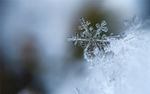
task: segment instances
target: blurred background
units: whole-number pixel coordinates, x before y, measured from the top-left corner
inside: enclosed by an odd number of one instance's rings
[[[69,89],[75,86],[79,83],[88,75],[87,64],[83,57],[83,48],[75,46],[71,43],[67,41],[67,38],[71,36],[76,32],[78,32],[78,26],[80,25],[80,21],[79,21],[81,17],[87,17],[88,19],[93,25],[105,19],[108,24],[108,29],[109,27],[108,36],[110,33],[119,34],[126,29],[124,26],[123,21],[134,16],[138,16],[149,25],[150,9],[150,0],[0,0],[0,94],[72,94]]]

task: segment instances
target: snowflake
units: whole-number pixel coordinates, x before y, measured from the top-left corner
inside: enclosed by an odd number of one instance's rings
[[[85,18],[81,18],[80,20],[81,26],[79,26],[79,30],[82,32],[75,33],[77,34],[71,38],[68,38],[68,40],[74,42],[75,45],[79,44],[80,46],[84,48],[84,58],[89,60],[89,59],[94,57],[92,56],[94,56],[98,53],[95,53],[95,50],[99,50],[97,52],[101,51],[101,53],[104,49],[104,48],[108,43],[108,42],[107,38],[105,34],[102,35],[102,32],[106,33],[107,31],[108,33],[108,28],[106,26],[107,24],[105,20],[104,20],[99,24],[98,22],[95,26],[91,26],[91,23],[90,22],[85,20]],[[95,27],[96,29],[93,28]]]

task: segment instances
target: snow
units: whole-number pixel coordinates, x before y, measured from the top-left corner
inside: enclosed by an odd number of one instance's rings
[[[141,22],[136,18],[132,18],[134,19],[130,19],[128,23],[128,27],[124,34],[122,38],[111,37],[107,37],[107,41],[111,42],[109,46],[106,46],[105,53],[103,51],[96,49],[95,48],[93,52],[97,53],[95,57],[91,59],[90,57],[85,58],[89,64],[89,68],[90,74],[86,77],[85,78],[81,84],[77,85],[76,92],[79,92],[75,94],[149,94],[150,92],[149,88],[150,84],[150,78],[149,74],[150,70],[150,59],[148,58],[150,54],[150,40],[149,36],[150,36],[149,30],[145,30],[145,29],[141,27],[143,26]],[[82,40],[83,39],[79,40],[77,38],[72,41],[84,41]],[[86,51],[85,49],[84,54],[86,53],[87,49]]]

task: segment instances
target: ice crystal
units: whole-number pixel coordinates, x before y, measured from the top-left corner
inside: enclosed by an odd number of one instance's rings
[[[149,55],[150,51],[149,50],[148,51],[150,42],[149,41],[149,37],[150,33],[148,32],[141,32],[142,25],[140,21],[136,18],[135,17],[133,18],[125,21],[126,29],[128,30],[122,31],[124,33],[120,33],[120,36],[114,36],[110,33],[109,36],[103,35],[106,29],[107,27],[106,28],[107,23],[102,21],[102,23],[100,24],[96,24],[96,30],[84,19],[80,19],[83,20],[84,24],[81,22],[81,26],[79,28],[84,32],[78,33],[77,33],[75,37],[69,38],[69,40],[74,42],[74,43],[78,44],[84,48],[84,55],[87,56],[86,60],[90,60],[86,53],[92,52],[91,53],[96,55],[96,57],[92,59],[92,63],[93,62],[95,66],[88,65],[90,66],[90,74],[83,80],[83,84],[79,84],[79,86],[76,86],[75,90],[76,90],[75,94],[127,94],[124,90],[126,87],[126,90],[130,90],[130,87],[135,86],[127,82],[131,80],[132,80],[133,84],[135,80],[131,78],[135,76],[136,75],[132,75],[136,72],[133,68],[137,67],[137,64],[143,65],[141,64],[146,63],[150,61],[145,59],[146,58],[144,57]],[[104,26],[105,30],[103,31],[102,29]],[[86,26],[86,29],[83,28],[83,26]],[[85,43],[84,46],[80,44]],[[99,27],[101,29],[98,31]],[[108,44],[106,45],[102,46],[104,45],[102,44]],[[135,88],[135,92],[136,90],[138,88]],[[89,49],[94,49],[92,50],[94,51],[90,50]],[[140,58],[140,60],[136,60]],[[135,82],[136,84],[138,81]]]
[[[80,20],[81,26],[79,26],[79,30],[82,32],[76,33],[77,34],[73,37],[68,39],[69,41],[73,41],[75,45],[79,44],[80,46],[84,48],[84,57],[86,60],[90,60],[91,59],[95,56],[96,56],[97,53],[96,54],[94,50],[99,50],[96,52],[102,51],[101,52],[104,50],[104,46],[107,45],[108,40],[107,39],[105,34],[102,35],[102,31],[104,33],[108,32],[107,23],[104,19],[100,24],[98,22],[95,26],[91,26],[91,23],[90,22],[85,20],[85,18],[81,18]],[[96,29],[93,28],[96,27]]]

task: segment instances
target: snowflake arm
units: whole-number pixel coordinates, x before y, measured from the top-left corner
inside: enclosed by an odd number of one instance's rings
[[[107,25],[106,21],[102,21],[101,24],[96,23],[98,24],[95,25],[96,29],[95,31],[93,27],[94,26],[90,26],[91,23],[89,21],[85,21],[85,19],[83,18],[80,19],[81,27],[80,25],[79,30],[81,30],[81,32],[80,33],[76,33],[76,35],[74,37],[70,38],[68,38],[68,40],[74,42],[75,46],[76,45],[79,43],[80,46],[84,48],[84,53],[85,51],[84,55],[92,56],[88,54],[90,53],[91,55],[93,51],[91,50],[95,50],[93,49],[98,48],[99,50],[103,50],[103,47],[100,47],[104,45],[101,45],[105,43],[103,42],[108,42],[108,40],[102,37],[104,36],[100,35],[102,32],[107,32],[108,30],[109,29],[105,26]]]

